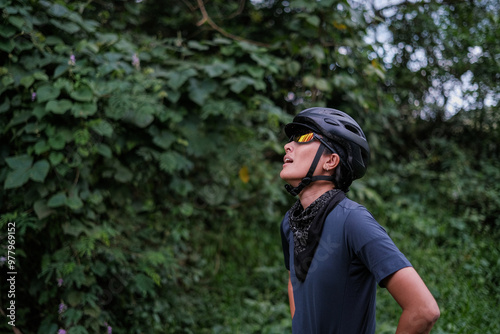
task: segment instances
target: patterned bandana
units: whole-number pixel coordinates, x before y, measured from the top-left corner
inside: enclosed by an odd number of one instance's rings
[[[327,216],[341,200],[345,198],[345,193],[338,189],[333,189],[323,194],[304,210],[299,200],[293,205],[289,211],[289,222],[290,228],[293,233],[294,241],[294,258],[295,272],[298,279],[303,282],[306,277],[320,239],[324,223]]]

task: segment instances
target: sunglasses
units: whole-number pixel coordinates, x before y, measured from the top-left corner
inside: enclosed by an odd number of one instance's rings
[[[291,136],[289,141],[291,142],[292,141],[299,143],[308,143],[312,141],[316,138],[318,138],[318,136],[312,132],[308,132],[310,133],[302,134],[295,134]]]
[[[335,153],[337,151],[332,148],[332,146],[327,143],[323,138],[313,132],[307,132],[309,133],[301,134],[295,134],[290,137],[289,142],[295,141],[293,142],[304,144],[302,143],[307,143],[311,142],[316,139],[318,140],[328,148],[331,152]]]

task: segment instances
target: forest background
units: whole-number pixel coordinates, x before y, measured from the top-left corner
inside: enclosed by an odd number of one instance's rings
[[[365,178],[355,182],[347,196],[367,206],[422,276],[441,307],[441,315],[433,333],[499,333],[500,273],[500,133],[499,92],[500,61],[498,0],[442,0],[382,2],[331,0],[270,0],[70,1],[0,0],[0,207],[1,213],[0,236],[0,329],[1,333],[290,333],[291,328],[279,230],[282,216],[295,200],[285,192],[279,176],[286,141],[282,128],[299,111],[312,106],[328,106],[348,112],[362,125],[372,149],[371,164]],[[386,290],[378,290],[377,333],[394,333],[400,310]],[[15,269],[15,297],[11,297],[7,273]],[[15,301],[15,328],[9,307]]]

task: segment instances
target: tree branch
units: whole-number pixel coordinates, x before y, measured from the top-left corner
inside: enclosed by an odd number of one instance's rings
[[[245,4],[246,0],[239,0],[239,6],[236,12],[227,17],[229,18],[227,19],[231,19],[235,17],[240,15],[243,11]]]
[[[213,21],[208,14],[204,5],[203,0],[197,0],[198,5],[202,14],[202,18],[199,22],[198,20],[197,26],[200,26],[206,23],[212,28],[220,33],[226,37],[239,41],[243,41],[256,45],[265,47],[269,47],[270,45],[268,44],[250,40],[248,40],[244,38],[230,33],[226,31],[220,27],[214,22]]]
[[[192,5],[191,4],[190,2],[186,0],[182,0],[182,1],[192,12],[196,10],[196,7]]]

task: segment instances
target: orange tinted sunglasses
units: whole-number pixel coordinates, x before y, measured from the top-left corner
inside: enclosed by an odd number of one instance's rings
[[[293,141],[299,143],[306,143],[310,142],[315,139],[316,135],[312,132],[308,132],[310,133],[302,134],[296,134],[291,136],[290,138],[290,142]]]

